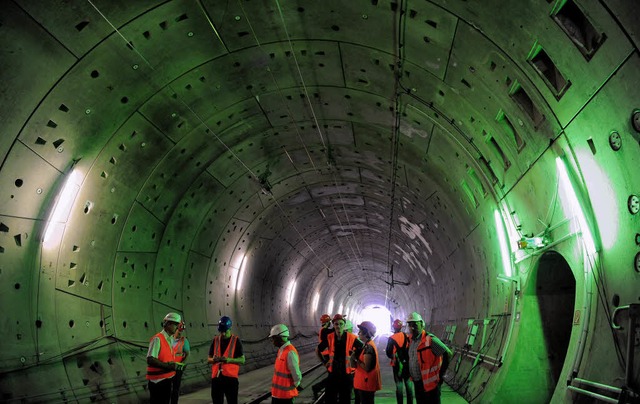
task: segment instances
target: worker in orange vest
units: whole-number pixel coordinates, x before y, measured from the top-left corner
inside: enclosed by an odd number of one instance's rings
[[[239,384],[238,378],[239,374],[239,367],[245,363],[245,357],[243,353],[242,343],[239,338],[231,333],[232,320],[227,316],[222,316],[218,323],[218,327],[219,335],[214,337],[209,350],[208,363],[212,365],[212,373],[211,396],[213,404],[223,404],[225,396],[228,404],[237,404]]]
[[[354,387],[358,400],[362,404],[373,404],[375,400],[375,392],[382,389],[378,352],[375,344],[373,340],[377,330],[375,325],[369,321],[363,321],[358,327],[358,338],[364,343],[364,347],[359,353],[353,352],[350,357],[351,365],[355,368],[354,383]]]
[[[186,365],[186,360],[190,352],[190,345],[188,339],[183,334],[186,328],[185,326],[184,319],[181,320],[174,336],[174,341],[172,346],[174,353],[176,363],[182,365],[176,369],[176,374],[173,378],[173,382],[171,400],[171,404],[177,404],[179,399],[181,380],[184,369]]]
[[[396,394],[397,404],[403,404],[403,397],[404,391],[406,388],[407,403],[412,404],[414,393],[413,384],[410,378],[408,364],[408,354],[409,338],[402,330],[404,323],[399,319],[395,319],[392,325],[394,332],[388,340],[385,352],[387,356],[391,359],[390,366],[391,364],[396,388]]]
[[[298,396],[298,390],[302,390],[301,385],[302,375],[300,369],[300,361],[298,353],[296,349],[289,340],[290,335],[287,327],[283,324],[277,324],[272,327],[270,331],[269,337],[274,345],[278,350],[275,360],[271,391],[272,399],[272,404],[293,404],[295,396]]]
[[[407,320],[408,326],[411,331],[409,349],[409,369],[414,385],[416,400],[416,404],[440,404],[440,390],[443,378],[452,356],[452,351],[439,339],[434,335],[425,331],[423,318],[416,312],[412,312]]]
[[[178,363],[176,363],[174,352],[172,348],[173,342],[173,336],[176,332],[181,319],[180,315],[172,312],[167,314],[164,318],[162,324],[163,329],[151,338],[147,355],[147,368],[146,377],[150,394],[150,402],[153,404],[169,404],[171,398],[173,379],[177,369],[183,367]]]
[[[326,340],[327,336],[333,332],[331,317],[327,314],[322,314],[320,318],[321,327],[318,333],[318,342],[319,344]],[[327,379],[323,377],[323,379],[316,383],[312,385],[312,388],[314,399],[317,399],[320,391],[326,387],[326,383]],[[322,362],[324,356],[328,355],[328,349],[326,349],[322,352],[318,351],[316,347],[316,354]]]
[[[333,404],[349,404],[351,400],[351,396],[353,389],[353,379],[355,370],[350,363],[350,357],[353,352],[359,352],[364,346],[363,342],[357,339],[356,334],[345,332],[346,321],[341,314],[336,314],[333,318],[334,332],[328,335],[326,342],[321,342],[318,346],[318,352],[321,352],[328,348],[328,355],[323,356],[322,360],[326,367],[329,373],[325,393],[325,402]]]

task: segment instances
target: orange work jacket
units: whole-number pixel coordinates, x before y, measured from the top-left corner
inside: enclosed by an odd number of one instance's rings
[[[168,342],[161,331],[152,337],[150,341],[154,338],[158,337],[160,341],[160,349],[157,359],[163,362],[175,362],[174,350],[170,347]],[[151,366],[147,366],[146,380],[156,380],[170,378],[176,374],[175,370],[171,370],[163,369]]]
[[[173,347],[175,358],[175,362],[183,362],[184,360],[184,354],[183,349],[185,342],[185,337],[180,337],[178,340],[177,344]]]
[[[432,338],[423,329],[420,342],[417,348],[417,354],[421,372],[421,376],[424,390],[426,392],[433,390],[438,386],[440,379],[439,373],[443,362],[442,356],[437,356],[433,354],[431,347]]]
[[[396,365],[396,360],[397,358],[396,353],[398,349],[398,348],[402,348],[404,347],[407,340],[407,336],[404,332],[400,331],[393,334],[390,338],[396,342],[397,343],[393,345],[393,355],[391,359],[390,364],[392,367]]]
[[[212,378],[216,378],[219,373],[224,376],[238,378],[240,366],[237,364],[216,362],[212,364]],[[230,340],[224,353],[221,354],[221,336],[217,335],[213,340],[214,347],[213,352],[213,356],[222,356],[232,358],[235,350],[236,342],[238,338],[236,335],[231,335]]]
[[[347,374],[351,374],[354,373],[355,369],[351,367],[349,357],[350,359],[350,352],[357,337],[355,334],[349,332],[345,332],[346,340],[346,348],[345,357],[346,363],[345,365]],[[335,348],[335,336],[336,338],[335,332],[328,335],[327,338],[329,349],[328,347],[329,352],[328,371],[332,373]]]
[[[373,341],[368,341],[367,344],[373,347],[375,358],[375,367],[369,373],[359,366],[356,367],[353,385],[355,389],[366,391],[376,391],[381,390],[382,386],[381,381],[381,377],[377,349]],[[358,359],[360,362],[364,362],[364,358],[365,354],[363,349]]]
[[[289,399],[298,396],[298,391],[294,383],[292,373],[288,366],[288,358],[289,352],[294,351],[297,355],[297,349],[290,343],[285,346],[276,358],[274,369],[274,374],[272,380],[271,393],[274,398],[285,399]],[[299,356],[298,358],[298,366],[299,364]]]

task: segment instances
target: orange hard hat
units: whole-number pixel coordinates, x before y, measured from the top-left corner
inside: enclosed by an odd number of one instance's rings
[[[331,316],[330,318],[329,314],[323,314],[320,318],[321,325],[331,321]]]

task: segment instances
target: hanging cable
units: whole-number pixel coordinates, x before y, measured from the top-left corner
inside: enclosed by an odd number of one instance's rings
[[[396,44],[395,50],[394,83],[394,100],[393,117],[394,121],[392,130],[391,151],[392,166],[391,179],[391,200],[387,252],[387,261],[386,266],[389,276],[391,264],[391,249],[394,224],[395,204],[395,197],[397,182],[398,158],[401,114],[400,111],[400,93],[399,89],[402,88],[400,82],[403,74],[404,54],[404,44],[406,25],[405,11],[406,5],[405,0],[400,0],[399,4],[396,10],[398,14],[397,23],[397,34],[393,37]],[[394,287],[391,283],[390,288]]]

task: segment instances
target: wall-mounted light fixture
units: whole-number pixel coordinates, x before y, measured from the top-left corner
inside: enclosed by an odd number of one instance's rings
[[[42,241],[45,248],[54,248],[59,245],[67,221],[73,204],[80,189],[79,181],[80,175],[77,171],[73,169],[68,175],[63,188],[56,198],[53,211],[47,222]]]

